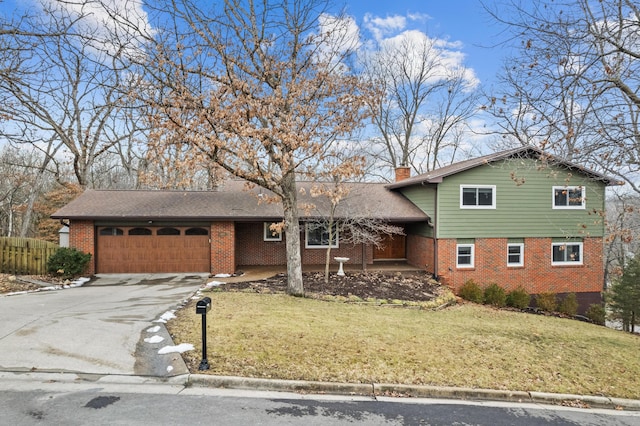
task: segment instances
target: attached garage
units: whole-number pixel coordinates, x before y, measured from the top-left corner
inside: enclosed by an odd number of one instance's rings
[[[162,273],[185,272],[210,272],[210,236],[208,227],[170,226],[101,226],[96,229],[97,240],[96,249],[96,273]]]

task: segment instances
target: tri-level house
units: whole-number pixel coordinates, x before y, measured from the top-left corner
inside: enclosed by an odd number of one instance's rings
[[[605,187],[619,183],[608,177],[546,154],[532,147],[522,147],[461,162],[418,176],[410,177],[407,169],[398,169],[395,183],[353,183],[348,197],[340,203],[335,215],[336,221],[357,215],[390,223],[403,229],[405,235],[387,235],[383,247],[377,248],[369,244],[348,242],[339,233],[329,242],[327,229],[317,224],[328,212],[326,200],[310,197],[309,182],[298,184],[307,189],[300,197],[300,204],[315,208],[301,208],[301,248],[303,265],[318,265],[324,263],[325,249],[330,245],[334,256],[349,257],[349,263],[366,269],[389,260],[401,260],[433,274],[443,283],[457,290],[470,278],[481,286],[496,283],[508,290],[523,286],[530,294],[575,292],[582,307],[600,301],[604,277],[603,255]],[[283,220],[280,204],[260,202],[269,194],[258,188],[246,189],[243,181],[230,180],[214,191],[111,191],[89,190],[51,216],[69,224],[69,245],[94,255],[88,273],[185,272],[231,273],[252,265],[286,265],[285,236],[270,231],[270,224]]]

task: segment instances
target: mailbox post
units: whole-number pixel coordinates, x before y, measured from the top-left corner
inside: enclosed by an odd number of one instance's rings
[[[209,370],[209,364],[207,358],[206,329],[206,316],[207,312],[211,309],[211,300],[209,297],[205,297],[196,303],[196,314],[200,314],[202,319],[202,359],[199,366],[198,370]]]

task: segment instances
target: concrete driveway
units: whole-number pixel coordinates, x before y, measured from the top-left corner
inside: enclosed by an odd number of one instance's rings
[[[207,278],[206,274],[177,275],[173,274],[154,275],[136,274],[132,275],[100,275],[82,287],[0,297],[0,371],[46,371],[128,375],[170,375],[187,373],[179,353],[157,354],[158,349],[173,344],[162,322],[156,322],[165,313],[175,309],[184,301],[190,299]]]

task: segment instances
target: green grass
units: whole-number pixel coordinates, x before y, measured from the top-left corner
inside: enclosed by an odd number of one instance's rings
[[[436,311],[377,305],[351,304],[292,297],[280,294],[262,294],[215,292],[207,294],[212,298],[212,308],[207,317],[209,374],[269,378],[365,383],[419,384],[593,395],[628,398],[640,398],[640,337],[572,320],[497,310],[483,306],[467,304]],[[176,343],[192,343],[197,349],[183,354],[188,365],[195,373],[201,357],[201,317],[195,314],[194,302],[181,309],[168,325]]]

